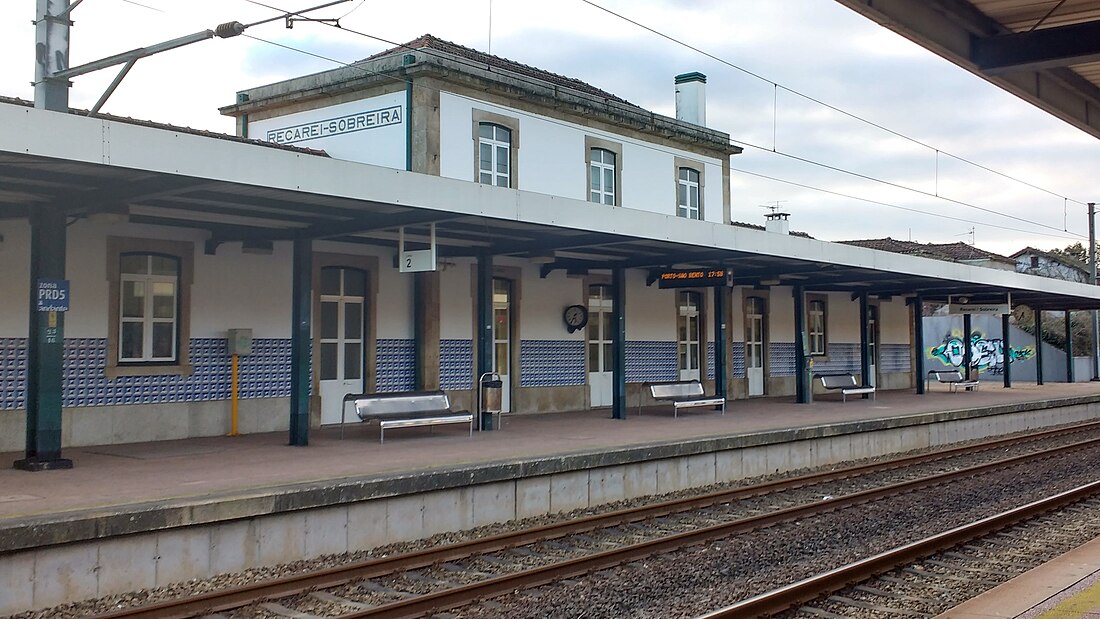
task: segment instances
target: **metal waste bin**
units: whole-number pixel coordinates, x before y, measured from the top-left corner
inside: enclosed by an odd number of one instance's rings
[[[490,372],[482,375],[479,380],[479,398],[480,430],[494,430],[492,415],[502,413],[502,397],[503,385],[500,375],[494,372]]]

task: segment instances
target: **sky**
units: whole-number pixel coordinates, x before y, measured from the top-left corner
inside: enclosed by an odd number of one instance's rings
[[[727,133],[745,152],[731,158],[732,219],[761,225],[770,204],[790,214],[791,228],[830,241],[887,237],[929,243],[965,242],[1006,255],[1028,246],[1051,250],[1087,240],[1086,202],[1100,200],[1100,142],[831,0],[423,0],[405,3],[354,0],[308,14],[316,18],[340,18],[341,29],[318,23],[297,22],[288,30],[282,20],[250,27],[242,37],[205,41],[140,60],[101,110],[105,113],[233,134],[233,119],[220,115],[217,108],[233,103],[238,90],[338,67],[427,34],[584,81],[658,113],[674,116],[674,75],[696,70],[707,75],[707,126]],[[70,66],[215,27],[225,21],[255,22],[324,3],[320,0],[87,0],[73,11]],[[0,23],[0,95],[33,100],[34,1],[22,0]],[[109,69],[74,78],[70,105],[90,109],[118,72]]]

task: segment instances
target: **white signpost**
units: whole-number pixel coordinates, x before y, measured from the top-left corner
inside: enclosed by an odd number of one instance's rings
[[[438,267],[436,251],[436,228],[434,222],[430,226],[430,249],[418,250],[405,250],[405,231],[403,225],[399,230],[398,266],[400,272],[413,272],[436,271]]]

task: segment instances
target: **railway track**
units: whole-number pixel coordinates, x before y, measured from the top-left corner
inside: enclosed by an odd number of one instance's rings
[[[715,539],[856,506],[1012,466],[1024,467],[1039,459],[1100,446],[1100,424],[1091,424],[924,454],[888,462],[870,464],[653,504],[485,538],[242,587],[105,614],[102,619],[194,617],[221,613],[230,618],[232,609],[248,607],[241,616],[300,617],[320,616],[359,617],[415,617],[598,571]]]
[[[879,554],[759,595],[704,615],[699,619],[741,619],[748,617],[779,615],[793,608],[798,611],[785,617],[857,617],[870,610],[899,616],[931,617],[953,606],[952,600],[945,600],[944,592],[957,588],[960,581],[990,588],[1040,564],[1034,555],[1023,557],[1019,551],[1026,546],[1028,531],[1061,523],[1057,517],[1039,518],[1063,508],[1090,501],[1078,509],[1091,517],[1100,503],[1095,498],[1100,492],[1098,481]],[[990,567],[991,557],[982,552],[982,546],[998,546],[1002,554],[992,563],[1011,564],[1010,571]],[[1086,538],[1100,530],[1100,520],[1092,518],[1094,526],[1086,534]],[[925,590],[919,597],[912,595],[913,589]],[[962,550],[939,554],[964,545]],[[939,609],[929,608],[938,600]],[[877,577],[877,583],[863,584]]]

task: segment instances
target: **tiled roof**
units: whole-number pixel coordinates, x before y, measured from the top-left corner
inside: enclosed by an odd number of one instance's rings
[[[738,227],[748,228],[763,231],[767,230],[765,226],[741,222],[731,222],[731,225]],[[812,239],[813,237],[804,232],[798,231],[790,231],[788,235]]]
[[[924,244],[915,242],[898,240],[888,237],[880,239],[874,239],[839,241],[844,244],[891,252],[956,262],[987,260],[1009,264],[1016,264],[1013,259],[978,248],[962,242],[946,243],[942,244],[928,243]]]
[[[501,69],[561,86],[577,91],[624,104],[634,105],[623,99],[580,80],[560,75],[494,55],[489,54],[448,41],[440,39],[430,34],[425,34],[409,42],[375,54],[365,59],[366,61],[410,51],[430,49],[461,57],[488,68]]]
[[[1088,274],[1090,270],[1087,264],[1069,256],[1063,254],[1050,251],[1040,250],[1029,246],[1021,250],[1014,253],[1010,257],[1015,259],[1023,255],[1035,255],[1042,256],[1059,263],[1079,270]]]

